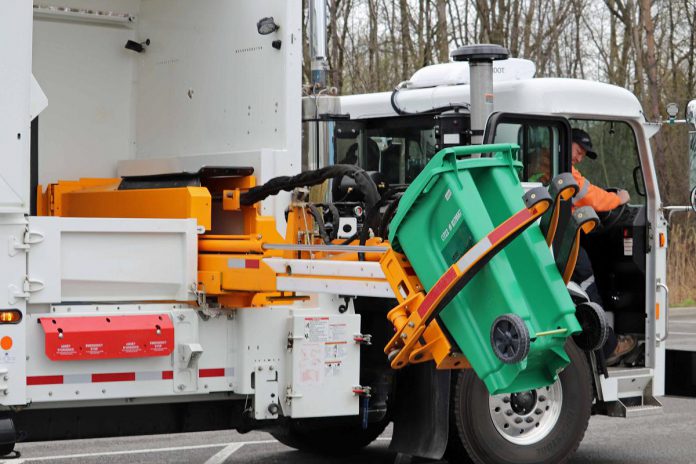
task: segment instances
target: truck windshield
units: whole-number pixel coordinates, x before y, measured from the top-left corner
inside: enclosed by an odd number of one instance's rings
[[[433,115],[425,116],[387,118],[359,121],[336,121],[334,132],[334,149],[336,164],[356,164],[368,171],[380,171],[390,184],[406,184],[413,180],[437,151]]]
[[[629,124],[619,121],[586,120],[570,119],[571,126],[586,131],[591,137],[594,150],[598,156],[594,160],[587,157],[575,167],[593,184],[605,188],[618,188],[627,190],[631,196],[630,204],[645,204],[645,189],[643,177],[640,173],[640,160],[635,135]]]

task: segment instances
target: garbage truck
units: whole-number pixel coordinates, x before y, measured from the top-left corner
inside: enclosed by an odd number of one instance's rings
[[[302,6],[300,0],[247,2],[162,0],[31,2],[8,0],[0,17],[0,128],[0,236],[8,251],[1,254],[0,333],[0,451],[9,456],[16,442],[228,429],[267,430],[283,444],[315,453],[341,453],[367,446],[394,422],[391,448],[400,453],[459,462],[563,462],[578,447],[592,413],[626,417],[660,411],[658,397],[665,394],[668,299],[666,280],[667,223],[648,142],[660,126],[645,120],[637,99],[624,89],[587,81],[534,78],[530,63],[507,59],[500,47],[474,46],[454,53],[455,63],[426,69],[392,93],[338,97],[325,90],[326,56],[322,49],[322,2],[313,2],[312,80],[302,97]],[[602,141],[607,185],[630,189],[633,202],[603,218],[572,204],[578,189],[570,176],[570,127],[583,127]],[[642,348],[620,367],[607,367],[599,353],[611,316],[616,331],[640,335]],[[599,308],[569,281],[581,242],[591,257],[606,305]]]

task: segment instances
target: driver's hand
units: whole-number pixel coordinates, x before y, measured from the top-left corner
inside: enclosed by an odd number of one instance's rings
[[[628,203],[630,199],[630,197],[629,193],[625,190],[622,189],[617,191],[617,195],[618,195],[620,199],[621,205]]]

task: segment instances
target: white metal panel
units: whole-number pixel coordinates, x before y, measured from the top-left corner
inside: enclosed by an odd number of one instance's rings
[[[29,226],[33,237],[44,237],[43,241],[32,246],[29,254],[28,277],[34,284],[30,303],[55,303],[69,301],[107,301],[190,300],[195,299],[190,291],[197,278],[197,240],[195,220],[85,218],[29,217]]]
[[[386,279],[381,266],[378,262],[358,262],[340,261],[273,258],[266,258],[262,261],[276,272],[281,274],[286,273],[296,275],[327,276],[334,277],[352,277],[378,279]]]
[[[326,293],[355,296],[366,296],[390,298],[394,298],[394,293],[387,281],[369,280],[325,279],[306,277],[278,277],[276,285],[279,291],[289,291],[301,293]]]
[[[31,89],[30,93],[31,97],[30,104],[30,117],[33,121],[33,119],[37,116],[47,107],[48,103],[47,97],[33,75],[31,77]]]
[[[34,24],[33,69],[35,77],[48,97],[49,105],[40,117],[39,143],[40,151],[39,183],[45,184],[64,179],[74,179],[82,177],[114,177],[117,160],[135,157],[135,132],[134,87],[137,80],[135,73],[138,54],[123,47],[128,39],[138,40],[135,30],[75,21],[58,21],[47,19],[35,19]],[[35,2],[36,3],[94,9],[137,14],[138,0],[62,1]]]
[[[137,150],[137,158],[181,156],[219,153],[263,148],[276,149],[292,149],[299,161],[299,145],[290,144],[289,140],[299,140],[300,101],[302,42],[301,29],[300,0],[266,0],[248,1],[208,0],[204,2],[192,2],[185,0],[142,0],[139,19],[140,36],[151,38],[152,44],[139,59]],[[255,24],[263,17],[272,17],[281,29],[269,35],[259,35]],[[274,40],[282,40],[280,51],[271,45]]]
[[[0,308],[17,309],[25,316],[19,324],[7,325],[0,325],[0,339],[9,338],[12,346],[8,349],[0,349],[0,403],[4,406],[26,404],[26,351],[27,343],[25,331],[30,324],[26,316],[26,299],[16,297],[16,292],[21,290],[26,272],[26,257],[24,252],[20,251],[8,253],[4,250],[0,255]],[[13,242],[16,237],[22,238],[25,230],[24,217],[18,216],[13,218],[0,216],[0,243],[5,244]]]
[[[283,361],[287,350],[289,307],[261,307],[259,308],[244,308],[236,310],[236,317],[238,337],[235,341],[237,351],[239,356],[236,388],[234,393],[247,394],[254,394],[255,390],[253,385],[256,368],[261,363],[277,363],[280,377],[282,380],[284,373]]]
[[[0,167],[0,213],[28,211],[30,183],[29,178],[30,108],[31,61],[32,51],[32,3],[26,0],[8,0],[2,2],[2,12],[0,16]]]
[[[359,385],[360,355],[360,345],[353,340],[354,335],[360,333],[360,315],[323,315],[311,310],[294,310],[290,328],[293,341],[289,382],[291,386],[291,395],[289,415],[294,418],[357,415],[359,411],[359,397],[353,393],[353,388]]]
[[[230,340],[227,336],[228,330],[235,326],[235,321],[224,316],[203,321],[194,309],[178,304],[106,304],[102,305],[62,305],[50,307],[50,312],[46,312],[45,305],[30,306],[26,329],[27,353],[27,373],[28,377],[62,376],[61,382],[32,385],[28,387],[28,395],[33,406],[41,407],[54,403],[89,401],[91,405],[100,404],[113,404],[114,399],[128,402],[135,398],[161,402],[173,397],[187,395],[191,399],[207,400],[212,392],[230,391],[236,359],[227,358]],[[189,378],[185,377],[187,370],[178,370],[178,362],[172,355],[157,357],[71,361],[51,361],[45,354],[44,333],[37,319],[44,317],[114,316],[156,314],[168,314],[174,324],[176,347],[175,355],[179,354],[178,345],[199,341],[204,351],[189,373]],[[101,382],[93,380],[92,374],[135,373],[135,381],[123,381]],[[200,376],[199,369],[224,370],[224,375]],[[163,376],[163,372],[173,372],[172,376]]]

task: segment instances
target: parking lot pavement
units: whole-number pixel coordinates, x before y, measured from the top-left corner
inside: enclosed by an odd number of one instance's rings
[[[298,452],[279,443],[266,433],[254,432],[243,435],[229,431],[71,441],[27,443],[16,446],[22,453],[21,458],[2,462],[18,464],[26,463],[65,464],[187,463],[216,464],[354,464],[394,464],[397,456],[388,450],[390,429],[379,439],[357,455],[330,458]],[[693,432],[696,428],[696,400],[679,398],[664,398],[665,410],[663,414],[635,419],[618,419],[603,417],[593,417],[585,437],[577,453],[571,460],[571,464],[602,463],[695,463]]]

